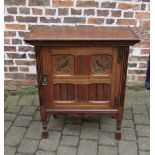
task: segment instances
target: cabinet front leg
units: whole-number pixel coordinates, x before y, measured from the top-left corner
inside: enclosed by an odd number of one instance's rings
[[[42,126],[42,130],[43,128],[42,133],[42,137],[43,139],[47,139],[48,138],[48,134],[47,121],[47,115],[44,109],[44,107],[40,107],[41,116]]]
[[[119,111],[117,116],[116,117],[116,126],[115,139],[120,140],[121,138],[121,128],[123,116],[123,107],[119,107]]]

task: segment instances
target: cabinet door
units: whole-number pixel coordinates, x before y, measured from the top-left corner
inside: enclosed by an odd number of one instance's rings
[[[53,108],[86,109],[91,109],[110,108],[113,106],[114,98],[114,90],[116,70],[116,64],[117,52],[115,48],[87,47],[73,47],[75,48],[67,47],[46,47],[43,49],[44,55],[44,60],[45,62],[43,68],[47,68],[48,87],[49,101],[46,108]]]

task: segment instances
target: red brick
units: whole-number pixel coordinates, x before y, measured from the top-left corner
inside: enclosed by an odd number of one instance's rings
[[[42,9],[33,8],[33,10],[32,10],[34,15],[42,15]]]
[[[9,72],[18,72],[18,67],[12,66],[10,67],[9,68]]]
[[[71,0],[65,0],[67,1],[61,0],[53,0],[53,6],[56,7],[69,7],[73,6],[73,1]]]
[[[118,25],[136,25],[137,23],[138,22],[134,19],[118,19],[117,22]]]
[[[150,14],[147,12],[137,12],[135,16],[136,18],[143,19],[149,19],[150,18]]]
[[[84,11],[84,15],[94,15],[95,14],[95,10],[93,9],[85,9]]]
[[[4,51],[16,52],[16,47],[14,46],[4,46]]]
[[[29,0],[29,6],[50,6],[50,1],[48,0]]]
[[[16,32],[12,31],[5,31],[4,33],[4,37],[12,37],[16,36]]]
[[[20,15],[21,14],[30,14],[30,8],[22,7],[23,8],[19,8]]]
[[[67,9],[69,8],[59,8],[58,11],[58,15],[68,15],[69,10]]]
[[[26,0],[4,0],[4,4],[7,5],[26,5]]]
[[[10,44],[10,39],[4,39],[4,44]]]
[[[150,44],[146,42],[141,42],[139,43],[134,45],[133,47],[142,48],[150,48]]]
[[[4,60],[4,65],[14,65],[14,64],[13,60]]]
[[[28,86],[31,85],[29,86],[36,85],[37,81],[36,79],[34,80],[27,79],[23,80],[20,80],[19,83],[20,87],[21,85],[24,86]]]
[[[40,17],[40,22],[43,23],[60,23],[61,22],[61,18],[56,18],[48,17],[50,18],[46,17],[48,18],[44,17]]]
[[[7,7],[7,12],[10,14],[17,14],[17,8],[15,7],[9,7],[8,9]]]
[[[64,19],[64,23],[85,23],[86,22],[86,18],[80,17],[65,17]]]
[[[148,49],[141,49],[141,54],[144,55],[146,54],[147,56],[150,52],[150,50]]]
[[[88,24],[99,24],[99,25],[104,23],[104,18],[89,18],[88,20]]]
[[[133,4],[132,9],[132,10],[136,11],[134,10],[141,10],[141,5],[139,4]]]
[[[111,11],[112,15],[112,17],[120,17],[121,15],[121,11]]]
[[[141,27],[146,27],[144,28],[148,27],[149,29],[150,25],[150,20],[140,20],[139,23],[140,28]]]
[[[139,68],[147,68],[147,63],[139,63]]]
[[[4,21],[7,22],[13,22],[14,21],[14,17],[9,15],[8,16],[4,16]]]
[[[81,9],[73,9],[72,7],[71,12],[71,14],[74,15],[81,15],[81,11],[82,13]]]
[[[18,16],[16,18],[18,22],[32,23],[36,23],[37,21],[37,17],[27,16],[28,17]]]
[[[45,9],[45,15],[53,15],[51,16],[55,15],[56,11],[56,9]]]
[[[90,1],[77,1],[76,6],[79,7],[98,7],[98,2]]]
[[[128,3],[119,3],[118,5],[118,9],[127,10],[132,8],[132,5]]]
[[[108,16],[109,15],[109,11],[107,10],[97,10],[97,16]]]
[[[102,2],[101,7],[104,8],[115,8],[116,7],[116,3],[115,2],[111,2],[105,1],[107,2]]]
[[[5,24],[5,26],[7,29],[18,30],[25,30],[26,28],[26,26],[25,25],[15,24]]]
[[[132,18],[133,16],[133,12],[124,12],[124,17],[127,18]]]

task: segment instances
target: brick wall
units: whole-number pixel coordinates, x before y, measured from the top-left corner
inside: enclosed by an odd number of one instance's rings
[[[5,85],[27,85],[36,84],[35,56],[33,51],[33,47],[24,43],[23,39],[25,35],[29,32],[33,25],[68,25],[72,26],[77,25],[83,25],[106,26],[128,26],[132,27],[135,32],[141,36],[142,40],[140,43],[130,48],[130,54],[128,67],[128,82],[144,83],[145,79],[147,64],[149,53],[149,15],[150,5],[149,0],[111,0],[109,1],[103,0],[41,0],[5,0],[5,18],[4,16],[5,24],[4,40],[5,44],[4,50],[5,58],[5,64],[4,68],[5,72]]]

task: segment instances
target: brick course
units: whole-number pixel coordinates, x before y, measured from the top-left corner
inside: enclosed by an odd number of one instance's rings
[[[128,82],[138,82],[144,84],[145,80],[147,64],[149,53],[149,35],[150,19],[149,21],[150,11],[149,13],[150,5],[149,0],[137,0],[139,1],[131,0],[126,1],[118,0],[119,1],[112,0],[110,1],[100,0],[38,0],[4,0],[5,8],[5,14],[4,18],[5,24],[4,40],[5,62],[4,66],[5,72],[5,83],[13,85],[23,85],[36,84],[35,75],[31,67],[35,65],[35,57],[33,47],[25,44],[23,40],[26,34],[30,31],[33,26],[38,25],[69,25],[73,26],[78,25],[110,26],[129,26],[142,38],[142,42],[130,48],[129,66],[128,73]],[[19,81],[16,79],[21,79]]]

